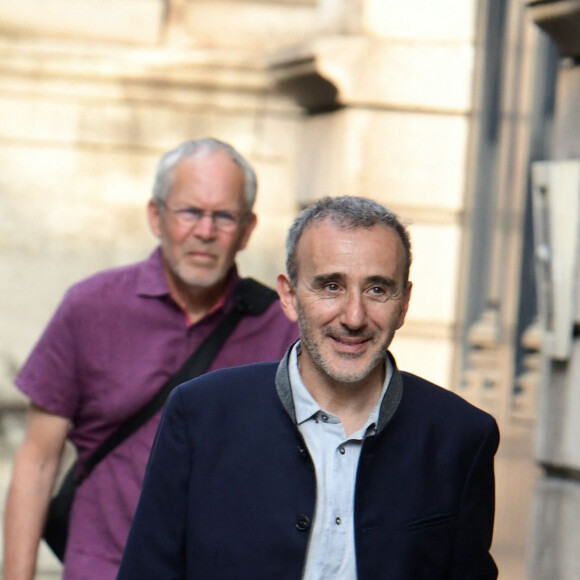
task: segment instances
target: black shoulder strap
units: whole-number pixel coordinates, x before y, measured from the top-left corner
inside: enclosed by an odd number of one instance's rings
[[[82,465],[75,478],[77,485],[86,478],[103,458],[135,432],[157,413],[162,407],[173,389],[180,384],[203,374],[207,369],[219,351],[242,317],[260,315],[272,304],[277,297],[277,292],[251,278],[246,278],[239,282],[234,292],[234,307],[222,319],[216,327],[205,340],[190,356],[176,373],[171,377],[152,399],[120,425],[118,429],[109,436]]]

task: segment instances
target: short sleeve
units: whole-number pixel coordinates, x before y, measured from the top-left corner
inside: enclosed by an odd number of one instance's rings
[[[67,418],[72,419],[78,406],[80,394],[77,377],[76,367],[78,342],[75,336],[75,307],[71,289],[61,303],[15,379],[16,386],[37,405],[50,412]]]

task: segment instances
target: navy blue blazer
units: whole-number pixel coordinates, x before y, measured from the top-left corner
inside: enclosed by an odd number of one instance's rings
[[[296,425],[288,375],[287,358],[280,363],[264,363],[212,372],[179,387],[168,400],[153,449],[139,502],[117,580],[300,580],[315,506],[315,475],[313,465]],[[495,419],[450,392],[413,375],[395,370],[382,405],[377,435],[365,438],[357,472],[355,499],[355,544],[359,580],[489,580],[497,578],[497,569],[489,552],[494,520],[494,456],[500,439]]]

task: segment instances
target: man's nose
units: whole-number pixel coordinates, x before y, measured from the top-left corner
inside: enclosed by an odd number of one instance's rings
[[[345,294],[341,318],[341,323],[345,326],[352,330],[356,330],[365,326],[367,321],[367,317],[366,308],[363,297],[358,291],[350,291]]]
[[[206,212],[199,218],[198,222],[194,225],[193,230],[195,236],[201,239],[207,240],[215,238],[216,232],[216,228],[213,216],[210,212]]]

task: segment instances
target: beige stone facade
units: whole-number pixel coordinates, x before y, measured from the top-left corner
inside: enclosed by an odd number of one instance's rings
[[[498,463],[498,517],[494,551],[504,580],[524,580],[529,501],[534,473],[531,439],[534,425],[539,343],[532,322],[519,330],[527,177],[533,121],[535,69],[543,44],[521,1],[444,0],[126,0],[21,0],[0,5],[0,320],[1,488],[6,484],[9,458],[21,433],[23,401],[11,384],[14,376],[68,285],[92,272],[145,257],[156,243],[146,227],[145,213],[157,157],[183,140],[209,135],[231,142],[255,164],[259,179],[259,227],[240,261],[241,272],[272,284],[283,265],[285,231],[301,206],[325,195],[356,194],[376,198],[396,210],[410,225],[414,248],[413,297],[408,319],[392,347],[400,366],[454,390],[495,414],[504,437]],[[492,165],[486,125],[486,98],[494,82],[500,83]],[[502,36],[502,67],[490,81],[491,46],[495,33]],[[44,553],[38,575],[59,569]],[[514,361],[522,340],[527,352],[522,365]],[[491,166],[495,179],[484,181]],[[489,16],[495,12],[503,27]]]

